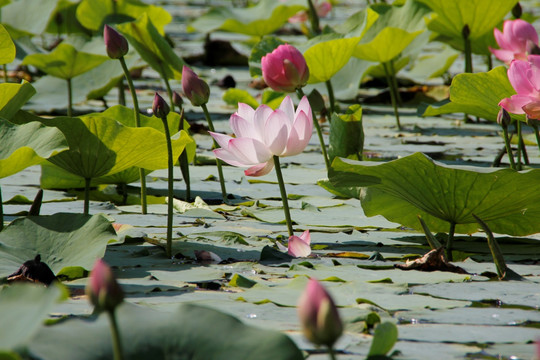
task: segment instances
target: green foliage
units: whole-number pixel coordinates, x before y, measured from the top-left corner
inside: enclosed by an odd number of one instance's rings
[[[14,272],[26,261],[33,259],[37,254],[41,254],[41,261],[47,264],[55,274],[67,267],[78,266],[90,270],[97,258],[103,257],[108,242],[116,240],[116,233],[109,220],[102,215],[91,216],[71,213],[60,213],[49,216],[33,216],[16,219],[0,232],[0,278],[5,278]]]
[[[419,108],[419,113],[423,116],[432,116],[449,113],[465,113],[492,121],[496,121],[497,115],[500,109],[498,103],[504,98],[512,96],[516,93],[508,79],[506,68],[501,66],[494,69],[486,73],[475,73],[471,74],[467,73],[459,74],[453,78],[450,88],[450,98],[440,103]],[[513,120],[525,121],[525,115],[521,115],[511,114]]]
[[[112,24],[132,21],[138,18],[145,13],[161,35],[164,35],[164,27],[172,20],[172,16],[162,7],[147,4],[139,0],[82,0],[77,8],[76,15],[80,23],[85,27],[93,31],[98,31],[103,28],[104,24]]]
[[[302,0],[295,0],[283,2],[272,0],[261,0],[255,6],[244,8],[235,8],[228,6],[210,8],[210,11],[193,21],[188,28],[189,31],[197,31],[203,33],[209,33],[216,30],[220,30],[248,35],[261,37],[272,33],[282,27],[288,20],[292,16],[302,10],[306,9],[306,2]]]
[[[330,140],[328,153],[331,162],[336,157],[343,157],[358,160],[362,160],[363,147],[364,143],[364,135],[362,121],[362,110],[361,106],[357,104],[349,107],[345,114],[339,115],[335,113],[332,116],[332,120],[330,123]]]
[[[176,55],[171,46],[153,23],[146,12],[135,21],[118,25],[118,29],[126,38],[129,42],[137,51],[142,58],[157,72],[168,79],[173,79],[180,80],[182,76],[182,69],[184,65],[183,60]]]
[[[10,63],[15,59],[16,53],[15,45],[8,32],[4,26],[0,24],[0,64],[6,64]]]
[[[390,322],[384,322],[376,325],[375,331],[369,352],[367,356],[384,356],[391,350],[398,339],[398,328],[394,323]]]
[[[32,85],[24,80],[21,84],[7,83],[0,84],[0,117],[6,119],[11,119],[36,92]]]
[[[66,80],[71,79],[88,71],[100,65],[109,59],[105,56],[97,55],[78,51],[74,46],[65,43],[61,43],[50,54],[33,54],[26,56],[22,63],[25,65],[30,65],[34,66],[48,74]]]
[[[223,100],[229,105],[236,107],[238,106],[238,103],[244,103],[254,108],[258,107],[259,103],[248,91],[241,89],[233,88],[229,88],[223,95]]]
[[[366,60],[376,62],[388,62],[398,56],[422,31],[421,30],[410,33],[399,28],[385,27],[374,39],[367,43],[358,44],[354,50],[353,56]]]
[[[337,158],[333,161],[330,181],[339,190],[347,191],[348,187],[364,188],[360,193],[360,199],[366,216],[382,215],[391,221],[422,231],[417,215],[421,216],[433,232],[447,232],[451,222],[456,224],[456,232],[472,234],[481,228],[473,217],[473,213],[487,223],[493,232],[519,236],[529,235],[540,231],[540,224],[533,220],[540,216],[540,170],[535,169],[520,173],[510,169],[496,169],[469,167],[448,166],[435,162],[423,154],[417,153],[406,157],[386,163],[360,162]],[[527,189],[527,191],[515,191],[515,189]]]
[[[287,336],[279,332],[248,326],[230,315],[212,309],[190,304],[181,304],[175,312],[162,312],[126,303],[117,308],[116,314],[122,342],[131,346],[124,346],[124,357],[132,360],[184,358],[211,360],[223,359],[270,360],[303,360],[303,354]],[[33,356],[42,359],[66,360],[75,357],[81,360],[89,360],[112,357],[108,319],[106,314],[101,314],[97,319],[87,320],[73,319],[42,329],[34,338],[30,350]],[[58,346],[58,341],[62,341],[62,346]]]
[[[37,2],[33,0],[20,0],[11,2],[7,5],[2,7],[1,12],[3,25],[5,26],[14,40],[27,35],[31,36],[43,34],[52,15],[57,5],[58,0],[41,0]]]

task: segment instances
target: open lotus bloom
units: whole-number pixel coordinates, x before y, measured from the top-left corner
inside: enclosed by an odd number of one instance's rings
[[[507,73],[510,82],[517,93],[509,98],[506,98],[500,101],[499,105],[509,112],[516,114],[522,114],[526,113],[531,119],[540,119],[540,55],[528,55],[528,61],[516,60],[512,61]]]
[[[513,59],[523,60],[527,60],[527,55],[531,53],[531,50],[538,45],[538,35],[532,24],[520,19],[514,20],[506,20],[503,25],[503,32],[496,28],[494,30],[494,35],[500,49],[494,49],[490,47],[490,51],[500,60],[509,65]]]
[[[311,137],[313,129],[312,113],[307,96],[302,98],[296,110],[291,99],[288,95],[283,101],[278,109],[274,110],[265,105],[261,105],[255,110],[246,104],[239,103],[237,112],[230,117],[230,125],[236,137],[210,132],[211,135],[221,147],[214,150],[216,157],[233,166],[246,167],[245,174],[249,176],[261,176],[270,172],[274,166],[273,156],[282,157],[296,155],[302,152],[307,145]]]
[[[307,257],[311,254],[310,239],[310,234],[309,230],[305,230],[299,237],[294,235],[289,238],[288,244],[288,248],[287,250],[289,255],[296,257]]]

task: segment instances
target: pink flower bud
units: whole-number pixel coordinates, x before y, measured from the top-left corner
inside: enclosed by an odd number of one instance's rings
[[[308,283],[306,288],[299,300],[297,307],[298,313],[304,334],[308,340],[317,345],[325,345],[331,348],[343,332],[343,326],[336,307],[333,300],[323,286],[315,279],[311,278]]]
[[[113,59],[118,59],[126,55],[129,49],[128,43],[125,37],[124,38],[121,34],[111,27],[105,24],[104,31],[104,40],[108,56]]]
[[[157,93],[155,93],[155,97],[154,97],[152,109],[155,116],[162,119],[166,118],[170,111],[170,107],[169,106],[163,98]]]
[[[86,288],[86,293],[91,303],[95,306],[97,311],[113,311],[123,301],[124,297],[123,291],[117,282],[113,274],[111,269],[102,259],[98,259],[95,263],[90,275]]]
[[[185,95],[191,102],[193,106],[200,106],[205,104],[209,101],[210,91],[208,84],[203,80],[199,78],[197,74],[188,67],[184,65],[182,71],[182,85],[183,91]]]
[[[183,99],[179,93],[175,91],[173,91],[173,93],[172,100],[174,105],[181,109],[183,105]]]
[[[288,44],[278,46],[273,52],[262,57],[261,62],[263,78],[267,85],[276,91],[283,92],[293,92],[302,87],[306,84],[309,78],[309,70],[304,57],[301,52],[294,47]]]

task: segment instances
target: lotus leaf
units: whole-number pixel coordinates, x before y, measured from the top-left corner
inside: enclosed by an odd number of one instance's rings
[[[472,167],[448,166],[434,161],[423,154],[418,153],[386,163],[360,162],[338,158],[334,160],[330,177],[331,182],[339,189],[345,189],[355,183],[357,188],[366,187],[360,191],[360,199],[366,216],[382,215],[391,221],[422,231],[416,215],[421,215],[433,232],[447,232],[450,223],[456,224],[456,232],[465,233],[472,233],[481,229],[472,215],[473,213],[487,223],[493,232],[518,236],[522,236],[540,232],[540,224],[535,220],[540,214],[540,170],[536,169],[522,172],[517,172],[511,169],[496,169]],[[516,191],[516,189],[527,189],[527,191]]]
[[[6,119],[10,120],[21,108],[36,92],[32,85],[29,83],[24,81],[22,84],[6,83],[0,84],[0,117]]]
[[[348,109],[346,113],[341,115],[333,114],[331,123],[330,124],[330,132],[329,155],[331,162],[336,156],[339,157],[349,158],[357,160],[362,160],[362,156],[364,141],[364,135],[362,123],[362,109],[360,105],[353,105]]]
[[[0,64],[7,64],[12,62],[15,58],[16,52],[15,45],[8,32],[4,26],[0,24]]]
[[[367,43],[358,44],[354,50],[353,56],[370,61],[379,62],[388,62],[398,56],[422,31],[421,30],[410,33],[399,28],[385,27],[374,39]]]
[[[21,0],[17,1],[13,1],[7,5],[2,7],[2,22],[14,40],[26,35],[39,35],[44,32],[51,17],[57,5],[58,0],[45,0],[37,2],[33,0]]]

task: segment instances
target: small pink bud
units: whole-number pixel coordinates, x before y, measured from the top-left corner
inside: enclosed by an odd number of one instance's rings
[[[512,119],[511,118],[510,114],[502,107],[501,107],[497,116],[497,120],[496,120],[498,124],[504,127],[506,127],[510,124]]]
[[[173,93],[172,100],[174,105],[181,109],[183,105],[183,99],[179,93],[175,91],[173,91]]]
[[[113,274],[111,269],[102,259],[98,259],[95,263],[90,275],[86,288],[86,293],[91,303],[95,306],[97,311],[113,311],[123,301],[124,297],[123,291],[117,282]]]
[[[263,78],[267,85],[276,91],[283,92],[293,92],[302,87],[306,84],[309,78],[309,70],[304,57],[301,52],[289,44],[279,45],[279,46],[270,53],[262,57],[261,62]]]
[[[157,93],[155,93],[155,97],[154,97],[152,109],[155,116],[162,119],[166,118],[170,111],[170,108],[166,101]]]
[[[129,49],[128,43],[125,37],[124,38],[121,34],[111,27],[105,24],[104,29],[104,40],[108,56],[113,59],[118,59],[126,55]]]
[[[343,332],[343,326],[336,306],[329,294],[321,284],[316,279],[312,278],[308,282],[307,286],[300,298],[297,307],[298,314],[304,334],[308,340],[317,345],[325,345],[331,348]]]
[[[193,106],[200,106],[205,104],[209,101],[210,91],[208,84],[203,80],[194,72],[188,67],[184,65],[182,72],[182,85],[183,91],[185,95],[191,102]]]

